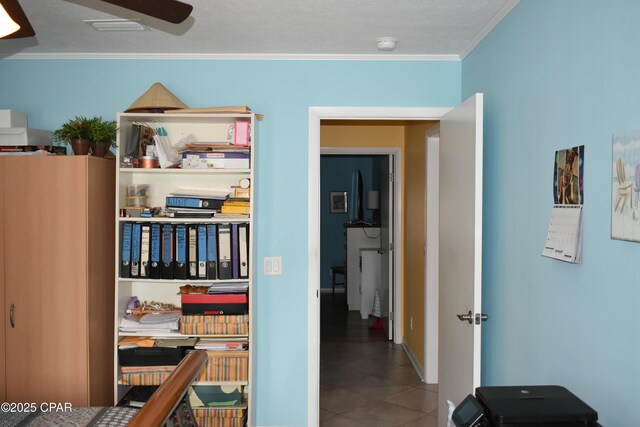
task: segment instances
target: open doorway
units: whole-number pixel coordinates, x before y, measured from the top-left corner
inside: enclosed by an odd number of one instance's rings
[[[371,124],[378,122],[384,123],[375,132],[380,133],[394,127],[401,130],[402,138],[400,146],[404,145],[404,127],[411,124],[421,122],[426,125],[437,123],[450,108],[420,108],[312,107],[309,112],[309,202],[308,211],[310,216],[308,242],[309,246],[309,326],[308,341],[309,345],[308,360],[309,365],[308,378],[309,389],[308,426],[318,426],[320,415],[319,399],[320,392],[320,275],[328,273],[320,271],[320,155],[320,133],[321,123],[346,121],[367,122]],[[408,329],[406,313],[399,314],[402,310],[396,310],[396,342],[402,343],[402,349],[406,348],[404,340],[404,330]],[[402,281],[398,278],[399,290],[396,303],[401,309],[403,296],[399,294],[404,290]],[[348,144],[334,146],[333,149],[344,149],[352,145],[357,138],[347,137]],[[397,223],[399,228],[406,219],[401,208]],[[396,241],[396,256],[401,256],[404,247]],[[398,262],[395,274],[402,277],[402,264]],[[403,174],[398,174],[395,178],[400,186],[404,180]],[[420,356],[414,357],[415,365],[424,365]],[[397,198],[402,207],[403,192],[397,192]],[[423,150],[426,145],[425,132],[421,135]],[[365,147],[372,141],[368,137],[361,145]],[[404,230],[399,230],[397,236],[402,239]],[[423,281],[425,275],[421,273]]]
[[[408,144],[420,145],[420,141],[408,141],[411,124],[422,136],[423,154],[427,130],[433,122],[411,122],[387,120],[328,120],[321,122],[320,198],[321,248],[320,257],[321,285],[320,308],[320,425],[329,425],[374,417],[387,420],[389,426],[401,424],[408,421],[435,422],[434,412],[437,402],[437,391],[423,383],[422,364],[410,359],[404,347],[402,329],[402,250],[404,246],[401,231],[405,229],[403,207],[422,203],[415,197],[411,204],[403,200],[403,158]],[[353,212],[356,187],[352,183],[355,170],[362,173],[362,194],[377,190],[379,204],[389,207],[387,212],[365,212],[363,216]],[[330,195],[347,193],[347,212],[330,214]],[[340,265],[346,265],[347,289],[340,283],[334,287],[331,273]],[[373,263],[377,276],[390,277],[388,290],[382,291],[385,286],[371,285],[370,270]],[[419,162],[424,172],[425,156],[409,160],[412,171]],[[380,318],[399,320],[384,332]],[[424,277],[424,266],[417,275]],[[416,324],[416,332],[425,330]],[[377,289],[374,296],[371,291],[368,287]],[[411,191],[424,191],[424,187],[418,188]],[[382,252],[388,252],[385,262]],[[423,217],[423,211],[414,214]],[[417,222],[410,214],[408,219]],[[362,205],[373,207],[365,201]],[[414,365],[422,365],[418,371]],[[398,285],[393,293],[394,282]]]
[[[454,108],[374,107],[309,107],[308,231],[308,426],[318,426],[320,417],[319,397],[320,393],[320,243],[320,129],[322,120],[389,120],[411,122],[422,120],[440,124],[438,143],[439,147],[440,193],[439,208],[439,252],[445,254],[456,252],[456,257],[439,256],[439,280],[438,399],[438,426],[446,425],[446,400],[460,402],[464,396],[479,386],[480,364],[481,321],[487,318],[481,311],[482,211],[482,172],[483,94],[477,93]],[[425,350],[419,346],[405,346],[406,331],[411,329],[406,310],[400,320],[403,346],[411,357],[411,349]],[[426,132],[419,136],[423,159],[428,137]],[[424,309],[424,270],[421,280],[422,298],[417,299],[418,305]],[[472,313],[475,320],[460,327],[460,320],[471,319]],[[403,277],[402,290],[407,291],[407,280]],[[402,304],[406,306],[410,300],[406,295]],[[419,363],[424,358],[412,357]],[[424,200],[421,204],[424,210],[427,204]],[[417,252],[425,251],[424,244]],[[425,224],[424,218],[420,217],[420,223]],[[407,183],[404,177],[396,177]],[[459,209],[464,202],[465,209]],[[419,320],[418,325],[426,326]],[[408,159],[416,156],[406,155]]]
[[[391,177],[398,149],[373,149],[354,147],[336,152],[336,148],[323,148],[321,158],[321,210],[320,214],[321,234],[321,272],[321,289],[323,293],[331,293],[332,300],[344,300],[341,309],[359,314],[362,320],[368,320],[370,329],[382,329],[390,341],[394,336],[393,308],[396,261],[393,252],[395,221],[395,209],[400,208],[394,202],[394,184]]]

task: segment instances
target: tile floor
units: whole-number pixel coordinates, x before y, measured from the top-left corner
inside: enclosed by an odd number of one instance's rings
[[[437,427],[437,385],[422,383],[401,346],[390,343],[381,330],[368,329],[368,320],[361,320],[359,312],[348,311],[346,307],[345,294],[322,293],[321,300],[320,390],[320,425],[324,427],[352,427],[375,426],[385,427],[406,426]]]

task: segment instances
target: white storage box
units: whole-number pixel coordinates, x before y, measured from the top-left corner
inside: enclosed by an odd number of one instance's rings
[[[51,145],[52,132],[43,130],[27,128],[23,127],[5,128],[0,127],[0,146],[19,146],[30,145],[34,146]]]
[[[5,109],[0,109],[0,128],[15,128],[13,127],[22,128],[27,128],[27,114],[13,110]]]

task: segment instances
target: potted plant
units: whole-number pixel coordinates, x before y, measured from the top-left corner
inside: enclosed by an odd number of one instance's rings
[[[91,124],[93,119],[89,119],[83,116],[77,116],[64,123],[57,129],[53,133],[53,140],[65,144],[71,144],[74,154],[79,155],[85,155],[89,152],[91,133]]]
[[[117,125],[116,121],[103,120],[102,117],[94,117],[90,125],[91,154],[94,156],[104,157],[109,148],[116,146],[115,142],[117,129]]]

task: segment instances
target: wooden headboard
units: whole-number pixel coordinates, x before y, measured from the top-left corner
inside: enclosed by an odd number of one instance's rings
[[[207,362],[207,353],[203,350],[197,350],[188,354],[179,364],[167,380],[162,383],[159,387],[130,422],[129,426],[136,427],[162,427],[175,410],[188,391],[191,384],[199,374],[204,366]]]

